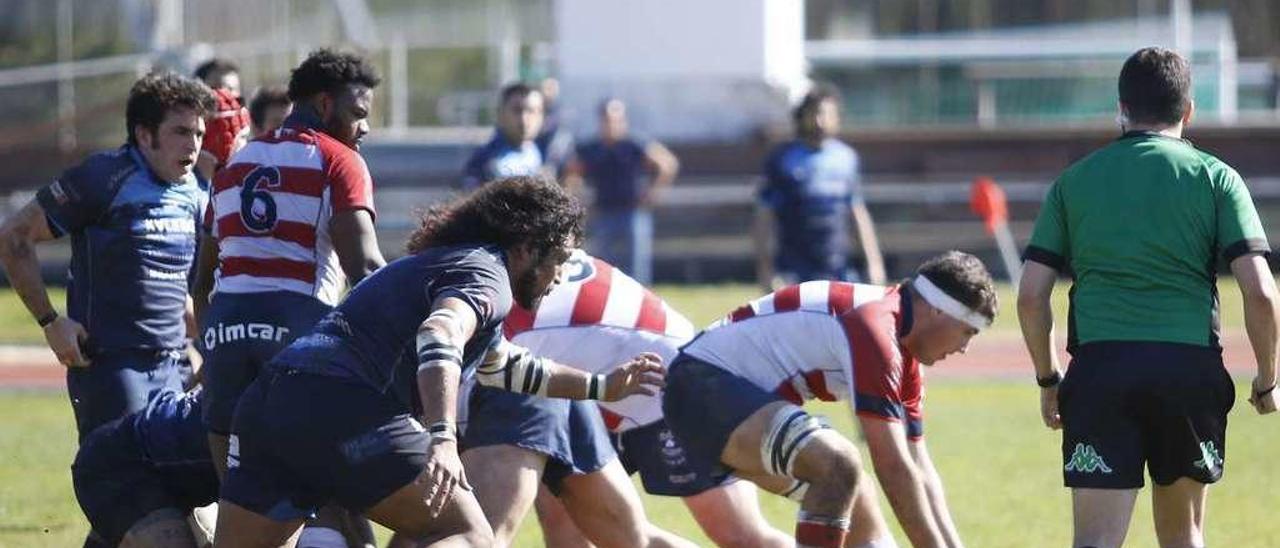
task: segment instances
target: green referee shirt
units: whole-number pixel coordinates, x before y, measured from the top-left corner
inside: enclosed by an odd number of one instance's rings
[[[1247,188],[1236,170],[1185,141],[1149,132],[1131,132],[1071,166],[1053,184],[1040,211],[1024,259],[1074,273],[1068,325],[1069,348],[1089,342],[1116,340],[1173,342],[1218,347],[1216,268],[1220,255],[1227,262],[1249,253],[1267,253],[1269,245]]]

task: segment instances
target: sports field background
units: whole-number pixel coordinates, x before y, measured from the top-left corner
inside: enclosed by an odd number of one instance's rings
[[[926,438],[944,481],[952,511],[966,545],[973,547],[1066,546],[1070,540],[1069,495],[1061,486],[1058,433],[1045,429],[1039,421],[1037,392],[1019,342],[1011,292],[1006,286],[1001,293],[1001,312],[993,329],[976,340],[968,355],[941,363],[930,372],[926,403]],[[80,546],[87,527],[72,494],[68,468],[75,450],[74,427],[64,392],[0,389],[0,547]],[[1231,282],[1220,283],[1228,363],[1237,373],[1237,405],[1231,416],[1226,478],[1210,492],[1208,541],[1215,546],[1259,547],[1276,545],[1280,529],[1274,513],[1280,506],[1280,479],[1273,464],[1280,449],[1277,427],[1280,416],[1257,417],[1244,401],[1252,368],[1243,333],[1238,290]],[[658,287],[659,293],[701,326],[755,295],[754,289],[747,285]],[[643,496],[649,519],[702,545],[710,545],[677,499]],[[0,343],[42,343],[41,335],[11,292],[0,292]],[[1149,499],[1140,496],[1128,546],[1154,546]],[[796,507],[792,502],[769,495],[760,496],[766,515],[775,526],[789,532]],[[840,431],[856,438],[848,407],[836,403],[810,406],[829,417]],[[517,540],[516,546],[541,546],[535,518],[530,514]],[[1060,319],[1065,308],[1065,287],[1060,284],[1054,301]],[[886,502],[881,507],[892,523],[896,523]],[[898,532],[899,544],[908,545]]]

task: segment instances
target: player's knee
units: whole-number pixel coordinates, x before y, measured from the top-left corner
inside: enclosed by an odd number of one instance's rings
[[[829,429],[821,438],[811,445],[806,464],[813,464],[817,466],[805,466],[797,478],[808,482],[812,485],[825,485],[838,490],[852,492],[861,479],[862,471],[858,451],[851,443]]]

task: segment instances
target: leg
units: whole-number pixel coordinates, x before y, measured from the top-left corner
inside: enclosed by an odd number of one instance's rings
[[[1169,485],[1154,484],[1152,494],[1153,510],[1156,533],[1160,546],[1167,548],[1195,548],[1205,546],[1204,533],[1203,529],[1207,494],[1207,485],[1183,476]]]
[[[494,533],[496,544],[502,546],[509,544],[534,501],[547,459],[544,454],[512,445],[490,445],[466,450],[462,456],[467,476],[472,479],[473,493]]]
[[[195,538],[186,520],[183,512],[174,508],[166,508],[154,511],[134,524],[125,535],[120,544],[120,548],[196,548]]]
[[[878,491],[873,481],[866,481],[858,489],[851,518],[851,529],[845,545],[849,548],[887,548],[895,545],[887,524],[881,512],[878,500]]]
[[[762,515],[756,496],[756,489],[750,481],[734,481],[683,499],[691,513],[702,529],[718,547],[757,547],[786,548],[794,545],[794,540],[788,535],[772,527]]]
[[[622,467],[615,459],[599,471],[586,474],[571,475],[563,479],[561,498],[565,507],[585,536],[600,547],[684,546],[693,547],[692,543],[657,527],[647,521],[639,497]]]
[[[265,548],[292,547],[296,545],[304,520],[299,518],[281,522],[253,512],[223,498],[219,503],[219,509],[215,540],[215,548]]]
[[[799,545],[841,546],[848,532],[848,517],[853,510],[856,491],[863,477],[859,453],[852,443],[829,428],[811,429],[804,439],[794,438],[792,443],[768,444],[773,447],[790,445],[799,448],[788,454],[773,453],[770,464],[762,461],[762,445],[767,437],[778,436],[799,435],[805,419],[782,421],[800,410],[787,402],[775,401],[757,410],[735,429],[721,455],[722,462],[748,476],[771,475],[787,475],[810,484],[801,504],[801,517],[797,524],[797,540]],[[795,425],[790,434],[777,428],[782,424]]]
[[[177,362],[177,355],[156,359],[150,352],[140,355],[132,353],[97,358],[91,367],[67,369],[68,394],[72,404],[80,441],[98,426],[143,408],[153,394],[165,389],[182,391]]]
[[[630,267],[629,274],[643,285],[647,286],[651,283],[653,226],[652,212],[646,209],[638,209],[630,212],[630,220],[629,229],[626,234],[627,248]]]
[[[1074,534],[1073,547],[1116,548],[1122,546],[1127,533],[1138,489],[1108,489],[1074,488],[1072,493],[1074,524]]]
[[[414,539],[425,545],[444,547],[451,546],[459,547],[495,546],[493,534],[478,503],[470,492],[458,489],[437,516],[432,517],[426,504],[428,483],[415,480],[397,490],[370,508],[366,513],[369,518],[410,539]]]
[[[549,548],[592,548],[593,546],[578,528],[561,501],[544,486],[539,489],[535,502],[535,509],[542,532],[544,545]]]
[[[336,505],[330,504],[317,511],[316,517],[306,523],[300,540],[300,546],[307,547],[314,545],[324,546],[359,547],[374,546],[376,543],[371,526],[361,514],[353,512]],[[307,538],[319,538],[332,539],[326,541],[328,545],[320,542],[308,543]]]

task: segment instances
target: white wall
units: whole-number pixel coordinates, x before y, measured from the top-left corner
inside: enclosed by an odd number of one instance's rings
[[[557,58],[567,124],[579,131],[594,132],[594,108],[603,97],[620,97],[629,103],[635,129],[656,137],[696,140],[736,138],[785,117],[787,101],[806,84],[803,31],[803,0],[556,0]]]

